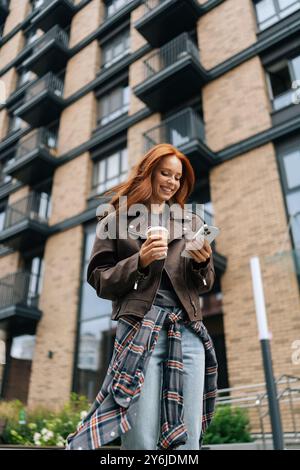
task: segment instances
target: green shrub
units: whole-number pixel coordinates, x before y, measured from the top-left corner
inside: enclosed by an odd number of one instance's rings
[[[3,420],[8,420],[17,421],[18,419],[19,414],[24,405],[21,401],[17,400],[13,400],[8,402],[2,401],[0,401],[0,419]]]
[[[250,425],[248,415],[245,409],[231,407],[227,405],[225,406],[217,406],[214,418],[207,430],[204,436],[203,444],[217,444],[228,443],[251,442],[252,440],[250,433]]]
[[[5,428],[2,435],[2,441],[6,444],[18,444],[32,446],[64,446],[66,437],[71,433],[75,431],[79,423],[87,412],[90,406],[86,397],[72,394],[70,400],[60,411],[56,412],[48,410],[44,407],[38,407],[26,413],[25,409],[26,423],[20,423],[20,412],[23,408],[22,403],[17,401],[9,402],[2,402],[0,405],[0,419],[6,419],[7,421]]]

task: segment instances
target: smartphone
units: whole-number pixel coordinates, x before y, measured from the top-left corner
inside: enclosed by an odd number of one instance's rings
[[[203,235],[210,245],[214,239],[219,235],[220,231],[219,227],[212,226],[205,224],[203,224],[198,231],[194,236],[189,242],[193,242],[191,241],[196,240],[198,238],[202,239]],[[182,251],[181,256],[189,258],[193,258],[192,257],[188,252],[186,249]],[[193,250],[189,248],[189,252]],[[195,248],[196,251],[199,248]]]

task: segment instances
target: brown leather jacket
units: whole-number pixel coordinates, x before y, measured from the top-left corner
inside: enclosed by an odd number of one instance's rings
[[[139,269],[139,251],[142,244],[146,239],[145,231],[137,231],[134,222],[135,216],[126,216],[125,230],[127,238],[120,237],[120,231],[118,226],[116,232],[116,237],[112,238],[100,239],[96,234],[87,270],[87,281],[96,291],[98,296],[112,301],[112,320],[116,320],[122,315],[132,315],[142,318],[152,305],[159,286],[163,267],[169,276],[175,291],[186,311],[191,321],[202,320],[202,312],[199,295],[211,290],[215,280],[215,273],[212,255],[208,261],[202,263],[198,263],[191,259],[180,256],[185,246],[187,235],[190,231],[194,232],[203,224],[203,220],[197,214],[185,211],[179,220],[171,211],[170,216],[170,237],[168,243],[168,251],[167,258],[153,261],[144,271]],[[101,219],[100,224],[107,224],[109,219],[116,221],[116,213],[112,212]],[[176,228],[181,234],[178,238]]]

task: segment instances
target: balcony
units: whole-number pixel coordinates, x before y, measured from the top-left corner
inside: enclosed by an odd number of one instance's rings
[[[32,83],[27,89],[25,95],[24,102],[20,107],[16,109],[14,114],[30,124],[33,127],[38,127],[46,125],[58,118],[64,106],[63,93],[63,81],[51,72],[40,79]]]
[[[39,277],[27,271],[19,271],[14,273],[9,274],[4,277],[0,278],[0,324],[3,328],[3,324],[9,327],[10,333],[14,335],[23,334],[34,334],[37,322],[40,320],[42,313],[38,308],[38,304],[39,296],[35,288],[39,281]]]
[[[76,10],[76,8],[74,4],[74,0],[44,0],[40,10],[38,14],[31,20],[31,24],[40,29],[44,31],[48,31],[52,26],[56,24],[62,27],[65,27],[70,24],[72,18]]]
[[[46,74],[50,70],[53,72],[57,72],[64,69],[69,58],[69,52],[68,45],[69,41],[68,34],[57,25],[50,30],[35,41],[33,45],[32,54],[23,62],[23,66],[27,69],[32,71],[39,76]]]
[[[207,171],[215,164],[216,158],[215,154],[209,150],[205,143],[205,134],[204,125],[200,115],[195,112],[192,108],[186,108],[161,122],[160,124],[150,129],[143,134],[146,153],[152,146],[161,143],[169,143],[175,146],[187,156],[188,156],[195,172],[196,178],[200,178],[203,171]]]
[[[197,0],[144,0],[145,9],[145,13],[134,25],[141,35],[154,47],[159,47],[176,36],[184,31],[189,31],[194,27],[201,13],[201,6]]]
[[[17,179],[27,185],[31,185],[37,182],[52,176],[57,164],[57,159],[55,155],[56,141],[56,137],[52,132],[45,128],[40,128],[28,134],[20,140],[14,157],[7,162],[3,170],[5,174]]]
[[[8,0],[0,0],[0,24],[3,23],[8,15],[9,11],[9,4]]]
[[[186,32],[171,41],[155,52],[144,62],[144,79],[142,83],[136,86],[133,90],[136,96],[144,102],[148,107],[154,111],[164,111],[177,104],[192,97],[196,94],[200,94],[201,85],[206,82],[206,73],[200,64],[199,55],[199,51],[196,44],[192,40]]]
[[[29,195],[12,204],[8,205],[6,210],[3,224],[3,228],[0,232],[0,244],[2,244],[16,250],[21,251],[37,246],[40,244],[44,243],[49,233],[48,219],[50,206],[49,196],[44,193],[40,194],[32,191]]]

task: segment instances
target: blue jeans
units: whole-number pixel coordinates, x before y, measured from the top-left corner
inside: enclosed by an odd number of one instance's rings
[[[160,331],[158,340],[151,355],[145,374],[145,381],[142,388],[140,396],[137,402],[136,415],[134,426],[128,431],[121,435],[121,450],[157,450],[157,443],[160,432],[160,411],[162,380],[161,374],[162,372],[161,364],[167,357],[167,330],[164,326]],[[189,328],[181,322],[182,347],[183,363],[183,392],[184,414],[184,422],[187,428],[188,438],[185,444],[178,447],[173,450],[199,450],[199,442],[201,433],[203,405],[203,398],[205,367],[205,353],[203,344],[200,338]]]

